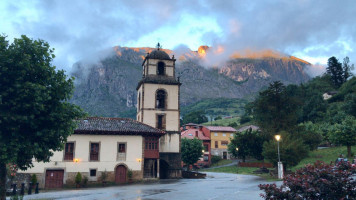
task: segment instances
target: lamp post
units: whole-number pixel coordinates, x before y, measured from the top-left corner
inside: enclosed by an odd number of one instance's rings
[[[281,136],[279,135],[275,135],[275,139],[277,140],[278,150],[278,177],[279,179],[283,179],[284,174],[283,173],[283,165],[281,161],[280,160],[280,155],[279,146],[279,142],[281,138]]]
[[[279,146],[279,142],[281,138],[281,136],[279,135],[275,135],[275,139],[277,140],[278,148],[278,160],[280,163],[280,157]]]
[[[237,154],[237,170],[236,168],[238,174],[238,167],[239,163],[238,158],[238,147],[235,148],[237,149],[235,149],[237,153],[236,156]]]

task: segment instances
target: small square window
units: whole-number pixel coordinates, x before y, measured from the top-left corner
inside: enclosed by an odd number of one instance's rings
[[[95,169],[91,169],[90,172],[90,177],[96,177],[96,174],[97,170]]]
[[[224,132],[223,136],[225,137],[226,135]]]
[[[233,137],[235,135],[231,133],[230,136]]]
[[[214,136],[218,136],[218,134],[216,133],[214,133]]]

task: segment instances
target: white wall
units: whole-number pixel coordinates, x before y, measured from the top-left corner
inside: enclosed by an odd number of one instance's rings
[[[160,152],[170,152],[179,153],[180,149],[179,144],[179,134],[168,134],[168,133],[161,137],[160,138]]]
[[[79,158],[79,162],[63,162],[63,151],[58,152],[54,152],[54,154],[51,158],[49,163],[38,162],[34,162],[34,167],[31,168],[25,171],[21,171],[21,173],[45,173],[46,168],[54,168],[65,169],[66,172],[89,172],[89,169],[93,168],[99,171],[115,171],[116,164],[122,163],[126,164],[131,170],[141,170],[141,163],[136,159],[142,159],[142,146],[143,136],[128,136],[96,135],[73,135],[67,138],[67,142],[75,142],[75,158]],[[89,142],[100,142],[100,161],[89,161]],[[117,161],[117,148],[118,142],[122,142],[127,143],[126,152],[126,161]]]
[[[167,91],[168,99],[167,105],[167,109],[178,109],[178,92],[179,86],[177,85],[171,85],[157,84],[153,84],[145,83],[144,94],[145,95],[144,100],[144,107],[147,108],[155,108],[155,99],[156,91],[159,89],[164,89]]]

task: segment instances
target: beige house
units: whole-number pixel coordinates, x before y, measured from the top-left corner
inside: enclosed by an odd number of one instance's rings
[[[57,188],[74,182],[75,175],[79,172],[93,182],[101,181],[103,173],[107,172],[108,177],[106,181],[123,183],[128,181],[128,171],[132,171],[134,180],[156,178],[181,178],[181,165],[179,119],[180,114],[179,101],[179,90],[181,83],[175,79],[175,59],[160,49],[158,44],[158,48],[146,56],[143,62],[143,76],[137,87],[137,121],[131,119],[94,117],[78,120],[78,127],[73,134],[68,138],[63,151],[55,152],[48,163],[34,162],[34,167],[19,173],[23,180],[28,180],[31,174],[37,175],[41,188]]]
[[[218,156],[219,156],[224,159],[230,159],[230,155],[228,152],[228,145],[234,136],[237,130],[231,127],[219,126],[203,126],[203,131],[208,133],[210,135],[211,143],[211,155]]]
[[[105,171],[108,176],[105,181],[120,183],[124,183],[128,181],[127,173],[130,169],[133,173],[132,180],[140,180],[146,178],[159,178],[159,165],[153,163],[159,163],[159,138],[165,134],[164,131],[157,129],[131,119],[91,117],[79,121],[78,126],[73,135],[68,138],[63,151],[55,152],[49,163],[35,162],[33,167],[21,173],[30,174],[36,174],[41,188],[59,188],[66,184],[70,184],[74,183],[74,177],[79,172],[84,176],[88,177],[89,182],[103,181],[102,175]]]

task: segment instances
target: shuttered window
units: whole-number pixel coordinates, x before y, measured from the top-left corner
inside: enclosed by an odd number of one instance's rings
[[[166,128],[166,116],[163,114],[157,114],[156,117],[156,128],[163,130],[167,129]]]
[[[99,143],[90,143],[90,161],[99,161],[99,145],[100,147]]]
[[[64,160],[67,161],[73,161],[74,157],[74,142],[67,142],[65,145]]]

